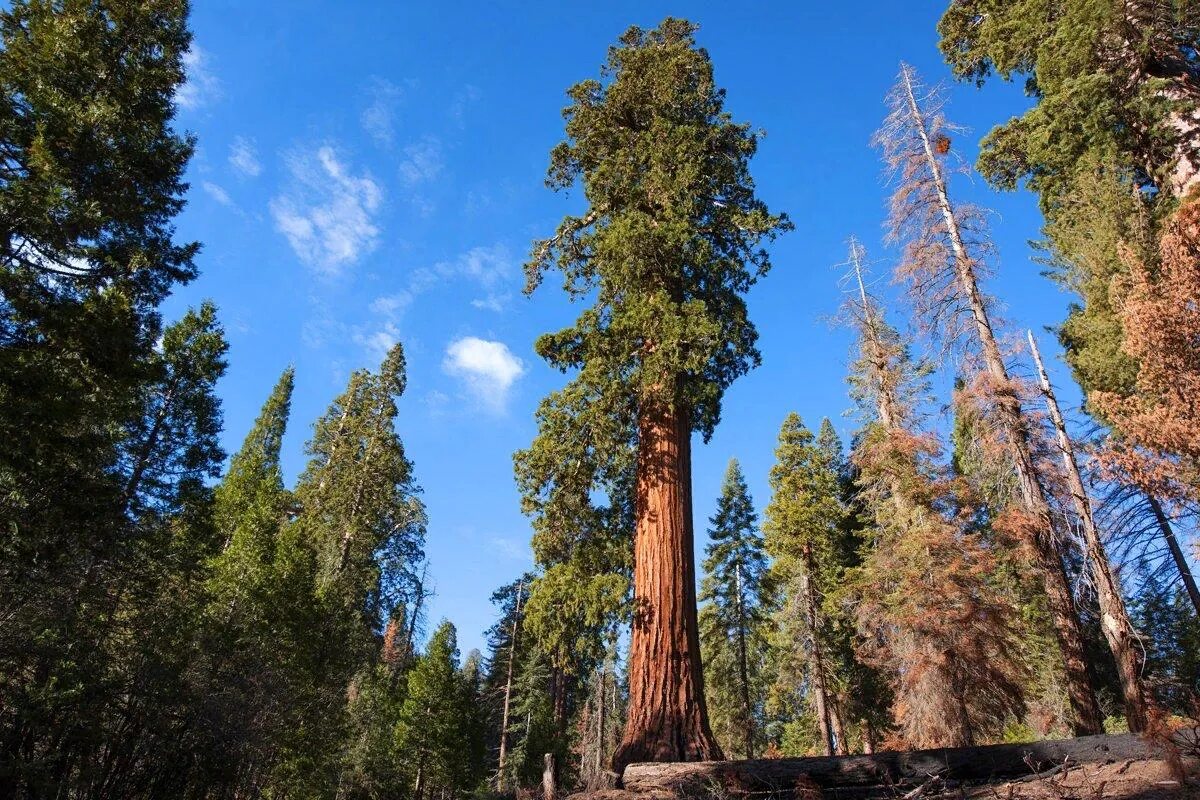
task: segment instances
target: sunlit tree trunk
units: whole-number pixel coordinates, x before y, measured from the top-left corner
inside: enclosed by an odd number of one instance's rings
[[[1074,506],[1081,523],[1089,565],[1101,612],[1101,629],[1114,656],[1120,678],[1128,725],[1131,732],[1142,732],[1148,723],[1146,698],[1141,676],[1143,666],[1135,630],[1130,620],[1122,594],[1113,573],[1096,525],[1090,500],[1080,474],[1072,443],[1032,332],[1027,332],[1032,355],[1038,371],[1040,384],[1056,434]]]
[[[614,756],[614,768],[619,774],[627,764],[640,761],[680,761],[721,759],[721,751],[711,731],[704,698],[697,620],[691,490],[690,431],[686,413],[665,404],[650,404],[640,411],[634,553],[634,612],[629,655],[629,712],[623,740]]]
[[[1053,539],[1053,523],[1048,502],[1037,474],[1028,432],[1019,399],[1011,389],[1009,377],[978,282],[974,262],[967,250],[958,219],[950,202],[943,170],[928,132],[928,127],[914,90],[911,70],[907,67],[901,72],[908,104],[934,184],[937,202],[948,232],[959,289],[971,312],[987,372],[998,389],[996,397],[999,422],[1003,429],[1016,470],[1022,504],[1030,520],[1026,536],[1035,557],[1034,566],[1041,580],[1062,658],[1068,696],[1073,713],[1072,727],[1077,736],[1103,732],[1103,720],[1091,682],[1082,633],[1071,590],[1061,558]]]
[[[825,755],[830,756],[834,755],[834,749],[829,702],[826,680],[825,660],[819,632],[820,619],[815,585],[813,578],[814,561],[811,546],[806,546],[804,556],[803,597],[809,637],[810,663],[810,677],[812,686],[814,709]]]
[[[504,693],[497,772],[497,792],[504,793],[506,784],[506,767],[508,744],[508,734],[516,649],[518,639],[521,605],[524,586],[523,578],[518,584],[513,620],[510,637],[506,680]]]

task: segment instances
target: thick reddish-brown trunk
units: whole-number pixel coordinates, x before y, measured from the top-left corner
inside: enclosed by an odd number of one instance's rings
[[[685,413],[664,405],[650,405],[640,411],[634,555],[634,611],[629,660],[629,712],[623,740],[613,757],[613,766],[618,775],[629,763],[651,761],[686,761],[722,759],[721,751],[710,729],[704,696],[697,621],[691,491],[690,428]]]

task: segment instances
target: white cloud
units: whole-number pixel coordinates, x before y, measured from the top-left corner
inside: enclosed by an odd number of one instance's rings
[[[404,148],[404,157],[399,166],[400,177],[407,185],[412,186],[431,181],[439,175],[443,167],[442,148],[441,143],[436,137],[428,136]]]
[[[230,145],[229,163],[241,175],[249,177],[256,177],[261,174],[262,169],[254,142],[243,137],[239,136]]]
[[[482,310],[487,310],[499,313],[504,311],[512,295],[506,293],[504,294],[489,294],[483,298],[478,298],[471,301],[471,305],[476,308]]]
[[[394,323],[386,322],[380,329],[370,332],[359,330],[354,333],[354,341],[365,348],[381,360],[395,345],[399,339],[399,331]]]
[[[186,75],[185,82],[176,90],[175,101],[180,107],[187,110],[196,110],[216,100],[221,95],[221,85],[219,80],[212,72],[209,65],[209,56],[194,42],[183,55],[182,60]]]
[[[403,88],[382,78],[375,77],[368,90],[371,99],[370,104],[364,109],[360,117],[361,124],[366,133],[381,146],[391,146],[395,137],[395,108],[403,94]]]
[[[456,92],[450,106],[450,114],[461,126],[462,124],[468,107],[481,98],[481,91],[474,85],[467,84]]]
[[[211,196],[215,201],[224,206],[231,207],[234,205],[232,200],[228,193],[220,186],[214,183],[207,181],[203,181],[201,185],[205,192]]]
[[[446,373],[459,378],[465,382],[467,388],[480,405],[495,412],[503,412],[510,389],[525,370],[522,361],[513,354],[504,343],[467,336],[451,342],[447,348],[442,368]]]
[[[509,292],[499,292],[493,290],[514,274],[513,260],[507,248],[502,244],[475,247],[463,253],[453,260],[440,262],[429,268],[421,267],[410,272],[407,284],[400,291],[378,297],[369,305],[371,311],[393,321],[399,320],[419,296],[441,283],[467,279],[486,290],[486,296],[472,300],[471,305],[478,309],[502,312],[511,296]]]
[[[307,265],[328,276],[336,275],[374,249],[378,242],[379,230],[374,219],[382,203],[382,189],[367,173],[355,176],[330,146],[322,146],[314,152],[293,153],[286,160],[295,185],[290,191],[271,199],[270,208],[277,229],[284,234],[296,255]]]

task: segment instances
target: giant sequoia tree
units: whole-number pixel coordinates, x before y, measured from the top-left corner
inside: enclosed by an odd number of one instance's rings
[[[630,656],[630,708],[625,738],[613,761],[618,768],[633,760],[686,760],[719,756],[705,710],[697,630],[691,496],[691,434],[709,437],[718,422],[723,390],[760,360],[742,294],[770,267],[762,242],[788,226],[785,217],[771,215],[756,195],[748,170],[759,136],[723,110],[724,94],[715,84],[709,55],[694,44],[695,25],[670,17],[654,30],[630,28],[610,51],[600,80],[588,79],[569,89],[570,104],[565,110],[567,140],[553,148],[548,184],[559,191],[581,184],[589,207],[581,214],[566,217],[552,237],[537,243],[526,269],[531,292],[549,269],[561,270],[569,296],[594,300],[572,327],[539,338],[536,351],[557,369],[578,371],[567,386],[545,399],[538,412],[540,433],[530,449],[517,455],[517,475],[539,536],[596,531],[596,496],[616,493],[629,471],[634,472],[634,618]]]

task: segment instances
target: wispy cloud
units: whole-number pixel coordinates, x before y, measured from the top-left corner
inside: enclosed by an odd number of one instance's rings
[[[416,269],[409,273],[407,284],[398,291],[378,297],[370,305],[371,311],[393,321],[399,320],[420,295],[441,284],[461,280],[468,280],[486,291],[486,296],[470,301],[473,307],[502,313],[511,294],[497,289],[514,274],[515,268],[511,254],[502,243],[489,246],[477,246],[461,254],[455,259],[439,262],[431,267]]]
[[[475,85],[467,84],[456,92],[450,106],[450,115],[462,126],[469,106],[481,98],[481,91]]]
[[[196,110],[215,101],[221,94],[221,82],[211,70],[209,55],[193,42],[182,58],[186,76],[185,82],[178,88],[174,99],[181,108],[191,111]]]
[[[356,330],[353,336],[355,342],[369,351],[378,359],[382,359],[395,345],[399,339],[399,330],[393,322],[385,322],[382,327],[374,331]]]
[[[490,539],[489,544],[492,549],[505,558],[513,561],[532,562],[532,553],[528,542],[524,541],[519,543],[500,536],[495,536]]]
[[[463,381],[468,391],[480,406],[495,413],[502,413],[506,406],[509,392],[516,381],[525,371],[522,361],[514,355],[504,343],[470,336],[455,340],[448,345],[443,362],[443,371]]]
[[[404,156],[399,165],[399,173],[403,182],[410,187],[429,182],[439,175],[444,165],[441,142],[436,137],[428,135],[404,148]]]
[[[204,191],[220,204],[227,207],[232,207],[234,204],[230,196],[221,186],[209,181],[203,181],[201,185]]]
[[[386,146],[393,144],[395,137],[395,116],[396,108],[405,93],[402,87],[380,77],[374,77],[368,89],[369,103],[360,116],[360,122],[365,132],[379,145]]]
[[[287,192],[271,199],[270,208],[276,227],[285,237],[300,260],[321,274],[334,277],[376,247],[380,233],[374,218],[382,203],[382,189],[369,174],[355,175],[330,146],[323,146],[314,151],[293,152],[285,159],[294,185]]]
[[[259,160],[256,147],[254,142],[240,136],[235,138],[230,147],[228,161],[235,171],[246,177],[258,177],[262,171],[262,166]]]

